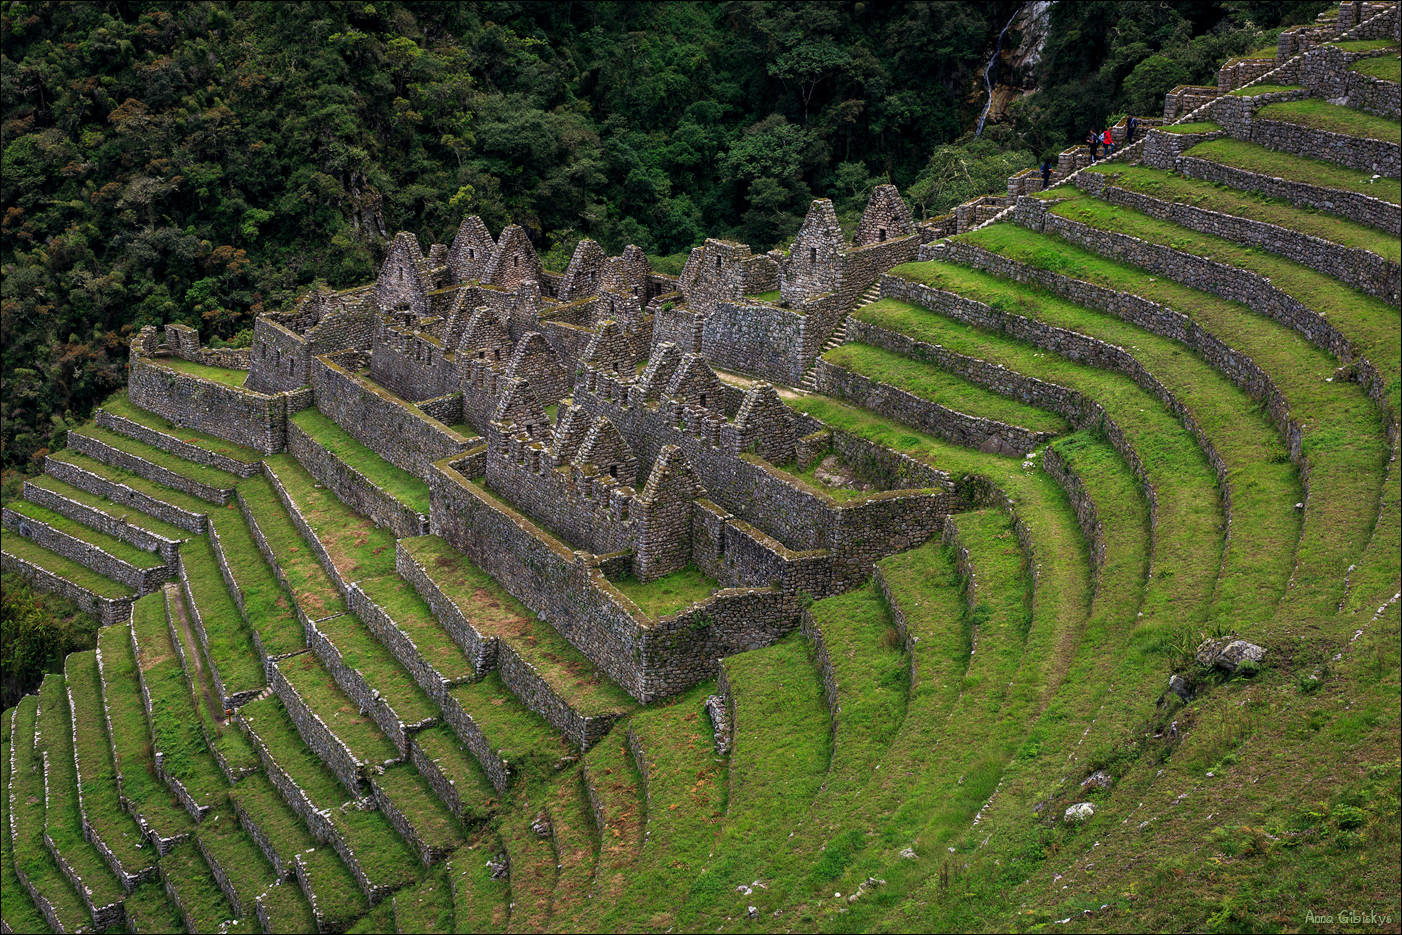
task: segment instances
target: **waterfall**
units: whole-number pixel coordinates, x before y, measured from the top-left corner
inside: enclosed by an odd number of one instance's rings
[[[976,138],[981,137],[982,131],[993,100],[993,86],[991,80],[991,72],[1000,59],[1002,42],[1006,33],[1021,11],[1022,5],[1017,10],[1000,33],[997,39],[994,52],[985,70],[985,83],[988,90],[988,99],[980,116],[976,132]]]

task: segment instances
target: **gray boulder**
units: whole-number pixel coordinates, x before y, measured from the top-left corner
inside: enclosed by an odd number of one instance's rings
[[[1258,645],[1232,637],[1205,640],[1197,649],[1196,657],[1199,664],[1205,666],[1214,666],[1228,673],[1235,673],[1249,662],[1252,668],[1263,660],[1266,650]]]

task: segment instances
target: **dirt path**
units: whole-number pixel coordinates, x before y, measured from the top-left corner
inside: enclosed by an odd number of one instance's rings
[[[215,722],[222,726],[224,722],[224,708],[210,690],[210,682],[204,671],[200,645],[190,625],[183,594],[178,585],[168,584],[165,587],[169,596],[173,620],[179,628],[182,635],[184,654],[188,664],[192,664],[198,684],[192,687],[202,696],[207,708]]]

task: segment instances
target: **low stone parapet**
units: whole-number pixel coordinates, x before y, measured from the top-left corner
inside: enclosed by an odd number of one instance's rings
[[[130,507],[193,533],[202,534],[207,530],[207,512],[194,512],[154,498],[125,484],[111,480],[55,455],[45,457],[45,473],[72,486],[106,498],[117,504]]]
[[[226,506],[233,494],[233,487],[216,487],[190,478],[138,456],[121,450],[99,439],[74,430],[68,435],[68,447],[72,450],[89,456],[99,461],[122,469],[154,482],[191,495],[220,506]]]
[[[56,593],[77,604],[83,610],[98,618],[103,627],[124,622],[131,616],[131,605],[136,599],[136,594],[118,598],[104,597],[53,573],[5,549],[3,553],[3,566],[5,570],[19,574],[28,579],[40,590]]]
[[[159,431],[103,409],[99,408],[94,417],[95,424],[173,454],[188,461],[228,472],[240,477],[251,477],[260,471],[259,461],[242,461],[184,441],[173,435]]]
[[[141,568],[113,555],[99,547],[53,527],[48,523],[6,506],[0,514],[5,528],[14,534],[24,536],[44,548],[90,569],[96,573],[135,590],[139,596],[155,591],[171,574],[171,568],[163,563]],[[158,562],[157,556],[153,553],[151,557]]]

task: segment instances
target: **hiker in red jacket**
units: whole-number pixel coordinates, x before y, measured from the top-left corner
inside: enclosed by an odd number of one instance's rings
[[[1107,159],[1112,155],[1115,147],[1112,134],[1111,129],[1107,128],[1103,133],[1102,141],[1105,149],[1105,155]]]

